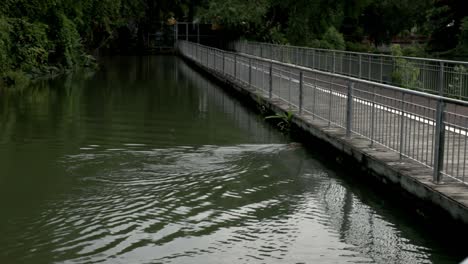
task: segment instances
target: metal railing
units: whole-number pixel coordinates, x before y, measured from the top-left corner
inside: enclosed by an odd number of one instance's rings
[[[347,137],[358,137],[367,139],[371,148],[378,144],[399,154],[400,159],[407,158],[414,160],[432,169],[434,182],[440,183],[444,175],[444,181],[457,181],[467,184],[468,166],[467,162],[468,126],[468,102],[457,100],[374,82],[293,65],[238,54],[180,40],[178,44],[179,51],[182,55],[213,71],[271,99],[279,100],[288,106],[290,111],[308,115],[325,122],[330,126],[336,126],[345,129]]]
[[[344,75],[372,81],[431,93],[447,97],[468,100],[468,62],[431,59],[412,57],[399,57],[388,55],[311,48],[244,41],[240,41],[231,43],[231,48],[238,52],[291,64]]]

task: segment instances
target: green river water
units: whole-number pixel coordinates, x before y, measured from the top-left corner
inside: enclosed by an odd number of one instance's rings
[[[322,161],[318,150],[306,150],[300,143],[295,143],[219,87],[195,71],[177,57],[166,56],[104,58],[102,69],[95,73],[79,73],[57,79],[40,81],[24,89],[9,88],[0,91],[0,263],[310,263],[456,263],[464,257],[459,248],[434,236],[414,216],[399,208],[398,203],[365,184],[355,183],[352,174],[333,161]]]

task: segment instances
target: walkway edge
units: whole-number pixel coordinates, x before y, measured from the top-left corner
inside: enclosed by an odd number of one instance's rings
[[[317,139],[332,146],[338,151],[356,161],[363,170],[385,183],[389,182],[399,186],[404,190],[423,201],[435,206],[446,212],[454,219],[462,222],[468,225],[468,202],[467,187],[460,183],[441,184],[437,185],[432,182],[432,170],[417,162],[409,159],[400,160],[398,154],[382,147],[376,146],[371,148],[369,140],[356,137],[350,138],[346,138],[344,129],[336,127],[329,127],[327,123],[316,119],[309,115],[300,115],[294,113],[292,121],[295,125]],[[236,81],[232,78],[218,73],[180,54],[185,59],[210,75],[219,81],[233,88],[238,92],[250,99],[252,102],[257,103],[276,113],[287,113],[288,106],[278,101],[269,99],[266,95],[250,89],[246,86]]]

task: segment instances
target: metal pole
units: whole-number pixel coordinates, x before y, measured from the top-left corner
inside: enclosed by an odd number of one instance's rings
[[[177,23],[174,25],[175,29],[175,37],[174,46],[178,45],[177,44],[178,38],[178,24]]]
[[[222,71],[224,75],[225,73],[225,52],[222,52],[222,61],[223,59],[222,64]]]
[[[299,66],[300,65],[299,60],[299,48],[296,48],[296,63],[295,64]]]
[[[237,56],[238,55],[234,54],[234,78],[236,81],[237,77]]]
[[[401,102],[401,110],[400,127],[400,135],[399,133],[400,139],[400,146],[399,150],[400,154],[400,159],[404,158],[403,157],[403,153],[404,135],[404,124],[405,126],[404,118],[405,114],[404,109],[404,103],[405,95],[403,92]]]
[[[189,24],[187,21],[186,26],[186,41],[190,40],[188,38],[188,30]]]
[[[273,87],[273,68],[271,63],[270,62],[269,71],[269,99],[272,99]]]
[[[381,57],[380,72],[380,82],[383,83],[383,57]]]
[[[249,88],[253,87],[252,86],[252,64],[251,60],[253,59],[249,58],[249,71],[248,78]]]
[[[362,56],[363,55],[359,54],[359,58],[358,63],[359,63],[358,67],[359,71],[359,78],[363,77],[362,76],[362,65],[361,67],[362,63]]]
[[[317,73],[315,73],[314,76],[313,83],[314,81],[313,88],[312,93],[313,91],[312,100],[312,117],[314,120],[315,116],[316,98],[317,82]]]
[[[443,96],[444,90],[444,62],[440,62],[440,68],[439,79],[440,77],[439,82],[439,95],[442,96]]]
[[[197,24],[197,42],[199,45],[200,41],[200,34],[199,30],[200,28],[200,24]]]
[[[303,106],[303,73],[304,72],[300,71],[299,78],[299,112],[300,116],[302,114]]]
[[[446,104],[443,100],[439,100],[437,104],[436,121],[435,141],[434,158],[434,162],[433,181],[436,183],[440,183],[442,180],[442,175],[444,155],[445,143],[445,108]]]
[[[329,128],[331,126],[332,104],[332,100],[333,92],[332,87],[334,83],[334,77],[332,77],[329,89],[329,99],[328,120],[328,124]]]
[[[333,51],[333,73],[337,72],[336,71],[336,53],[337,52]]]
[[[371,119],[371,147],[373,146],[374,142],[374,137],[375,115],[375,96],[376,98],[375,90],[375,86],[373,86],[373,96],[372,100]]]
[[[349,138],[351,137],[353,118],[353,94],[354,84],[355,83],[351,82],[349,84],[348,82],[347,100],[346,119],[346,137]]]
[[[280,46],[281,56],[281,62],[284,62],[284,49],[283,48],[285,47]]]
[[[313,50],[312,53],[312,67],[310,67],[314,69],[315,67],[315,50]]]

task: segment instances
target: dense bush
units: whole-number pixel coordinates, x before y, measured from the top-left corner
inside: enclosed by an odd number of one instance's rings
[[[345,45],[345,41],[342,34],[337,31],[335,27],[332,26],[328,28],[328,29],[323,36],[322,40],[322,44],[323,48],[340,50],[344,50],[346,47]]]
[[[403,52],[400,45],[396,44],[391,46],[392,55],[396,57],[393,58],[394,62],[394,67],[392,77],[393,83],[409,89],[417,89],[421,87],[421,84],[419,80],[420,70],[417,66],[407,59],[403,57]]]
[[[373,45],[361,43],[351,42],[346,41],[346,50],[356,52],[376,52],[376,48]]]

